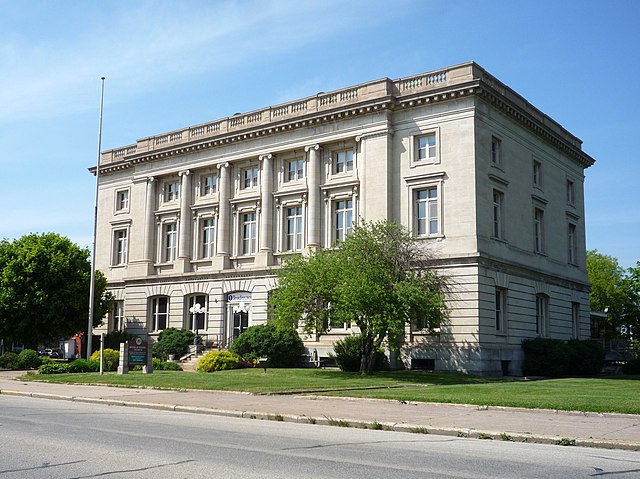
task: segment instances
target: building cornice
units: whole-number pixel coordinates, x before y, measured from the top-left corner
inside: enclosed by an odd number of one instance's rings
[[[136,144],[102,152],[101,173],[115,173],[141,163],[169,158],[287,132],[360,116],[412,108],[472,96],[481,98],[581,164],[585,168],[593,164],[594,160],[581,150],[581,141],[570,133],[515,92],[489,74],[477,64],[472,62],[393,81],[386,78],[327,93],[320,93],[311,97],[178,130],[138,140]],[[95,166],[89,170],[95,173]]]

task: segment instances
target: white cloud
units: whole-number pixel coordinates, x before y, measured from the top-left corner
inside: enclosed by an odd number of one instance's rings
[[[319,4],[311,2],[254,1],[211,3],[189,2],[144,2],[133,8],[128,2],[102,18],[96,18],[97,12],[85,3],[72,8],[86,8],[89,19],[69,35],[52,31],[36,38],[24,38],[11,32],[0,33],[0,112],[0,122],[57,116],[94,109],[100,86],[99,78],[103,75],[120,84],[122,94],[132,95],[178,78],[205,71],[219,71],[235,64],[249,61],[256,56],[298,48],[318,37],[330,34],[332,30],[352,28],[352,17],[361,5],[359,1],[345,5],[332,1]],[[340,10],[341,15],[332,15],[329,22],[326,10]],[[375,8],[370,8],[369,17],[373,22]],[[366,23],[366,17],[360,15],[361,25]]]

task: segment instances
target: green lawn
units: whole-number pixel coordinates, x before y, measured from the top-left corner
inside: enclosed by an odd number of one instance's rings
[[[49,375],[45,376],[29,375],[22,379],[69,383],[106,384],[133,387],[145,386],[158,388],[228,390],[262,393],[334,390],[320,393],[343,396],[377,398],[412,401],[456,403],[601,412],[614,412],[640,414],[640,376],[625,376],[621,378],[573,378],[532,381],[517,381],[475,377],[458,374],[447,374],[412,371],[379,372],[368,376],[334,370],[312,369],[269,369],[266,373],[261,369],[243,369],[210,373],[157,371],[150,375],[135,373],[124,375],[109,373],[102,376],[96,373]],[[334,391],[339,389],[377,387],[384,389]]]

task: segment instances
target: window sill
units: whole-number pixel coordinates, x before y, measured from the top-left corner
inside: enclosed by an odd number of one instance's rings
[[[414,159],[415,160],[410,161],[409,167],[414,168],[431,165],[437,165],[441,163],[439,159],[437,158],[432,158],[434,159],[428,158],[430,159],[422,159],[418,160]]]
[[[417,240],[442,240],[446,237],[445,236],[444,234],[436,234],[432,235],[416,235],[415,238]]]

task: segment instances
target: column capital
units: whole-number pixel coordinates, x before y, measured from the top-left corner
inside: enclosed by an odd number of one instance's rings
[[[148,178],[146,179],[148,183],[153,184],[156,180],[157,179],[153,176],[148,176],[150,177],[146,177]]]
[[[217,164],[216,167],[221,170],[223,168],[225,168],[229,167],[230,163],[229,162],[225,162],[223,163]]]
[[[309,152],[311,150],[316,150],[316,151],[320,149],[320,144],[315,144],[311,145],[305,146],[305,152]]]
[[[269,154],[260,155],[259,157],[259,161],[268,160],[272,159],[273,158],[273,154],[271,153],[267,153]]]
[[[182,177],[183,176],[187,176],[192,172],[189,170],[182,170],[178,172],[178,175]]]

